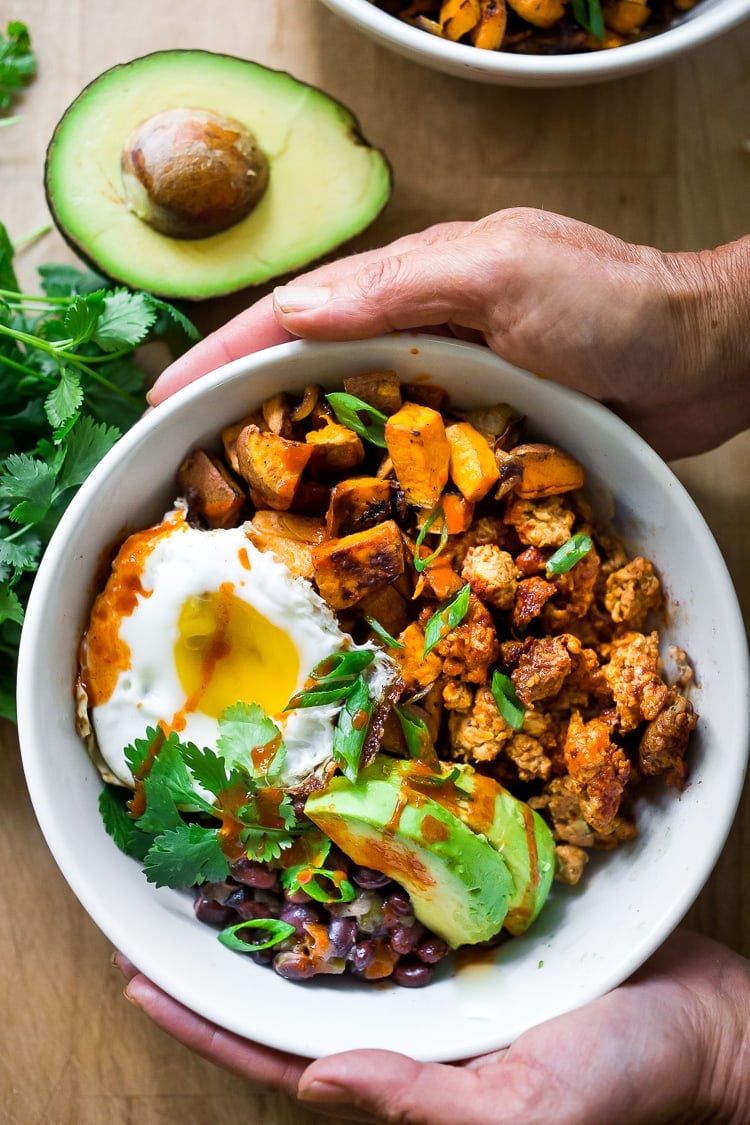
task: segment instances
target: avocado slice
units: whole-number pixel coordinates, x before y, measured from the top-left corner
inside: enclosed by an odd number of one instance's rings
[[[453,947],[490,940],[502,927],[509,897],[514,893],[514,882],[500,853],[441,804],[403,784],[404,776],[382,759],[378,759],[352,783],[342,776],[335,777],[324,790],[315,792],[306,800],[305,811],[309,818],[357,864],[377,869],[397,881],[408,892],[416,918]]]
[[[104,72],[82,91],[60,120],[48,148],[45,172],[47,199],[55,223],[76,252],[103,273],[130,286],[168,297],[201,300],[261,283],[305,265],[348,240],[371,223],[389,199],[391,172],[385,156],[362,139],[356,119],[345,107],[321,91],[282,72],[242,59],[196,49],[155,52]]]
[[[472,830],[482,835],[502,856],[513,878],[514,892],[510,897],[504,926],[514,937],[525,931],[538,915],[547,897],[553,880],[555,867],[555,846],[551,831],[541,816],[491,778],[481,774],[468,765],[455,764],[452,770],[460,775],[452,785],[434,786],[434,799],[459,818]],[[398,762],[398,772],[408,771],[412,763]]]

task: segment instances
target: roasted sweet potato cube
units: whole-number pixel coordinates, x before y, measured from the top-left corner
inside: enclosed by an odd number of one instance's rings
[[[443,0],[440,11],[440,25],[446,38],[456,41],[472,29],[480,21],[480,7],[479,0]]]
[[[427,382],[402,383],[402,396],[404,400],[428,407],[439,412],[443,412],[448,400],[448,394],[446,390],[438,385]]]
[[[324,516],[329,507],[330,485],[304,476],[295,492],[290,510],[301,515],[316,516]]]
[[[389,520],[361,532],[334,539],[326,540],[313,548],[313,563],[316,582],[321,595],[333,609],[344,609],[357,603],[369,593],[385,586],[403,572],[405,564],[403,543],[399,529],[394,521]]]
[[[553,446],[541,443],[530,443],[517,446],[510,451],[512,458],[521,465],[521,478],[515,487],[516,494],[523,499],[539,499],[581,488],[584,482],[584,469],[570,454]]]
[[[377,621],[391,636],[396,637],[409,624],[410,616],[406,601],[393,585],[388,585],[366,596],[359,603],[357,609]]]
[[[291,505],[304,470],[311,456],[312,448],[307,444],[288,440],[276,434],[262,432],[255,426],[249,425],[239,435],[236,442],[236,449],[240,473],[250,486],[253,496],[258,498],[264,506],[278,510],[287,510]]]
[[[312,471],[325,475],[345,473],[357,467],[364,460],[364,446],[358,435],[352,430],[337,422],[330,422],[319,429],[307,431],[305,441],[311,448],[310,467]]]
[[[450,448],[441,414],[429,407],[407,401],[399,411],[388,419],[385,428],[385,441],[400,485],[408,502],[416,506],[430,508],[435,506],[448,480],[450,455]]]
[[[480,0],[481,13],[479,22],[472,30],[470,34],[471,41],[474,46],[481,49],[496,50],[501,46],[505,33],[507,22],[507,13],[506,0]]]
[[[225,528],[235,526],[246,499],[244,492],[219,460],[201,449],[196,449],[184,460],[177,474],[178,485],[189,504],[205,521],[210,528]]]
[[[494,454],[485,437],[468,422],[457,422],[446,427],[446,435],[450,448],[450,476],[464,497],[471,502],[478,502],[486,496],[492,486],[499,479],[499,471]]]
[[[391,518],[392,512],[392,488],[390,482],[374,477],[361,476],[347,479],[336,484],[331,490],[329,507],[326,516],[326,530],[330,537],[344,536],[358,532]]]
[[[344,387],[346,392],[360,399],[376,409],[387,415],[395,413],[402,405],[401,383],[395,371],[383,371],[368,374],[351,376],[344,379]]]
[[[236,442],[239,435],[247,426],[254,425],[260,428],[264,428],[264,421],[261,412],[256,412],[255,414],[249,415],[225,428],[221,431],[221,438],[227,463],[235,473],[240,473],[236,447]]]
[[[449,536],[462,533],[470,527],[473,519],[475,505],[459,493],[447,492],[440,497],[438,502],[447,524],[447,532]],[[428,529],[427,535],[433,540],[443,532],[443,518],[438,514]],[[420,530],[431,514],[425,510],[421,510],[417,516],[417,525]],[[430,545],[427,537],[424,541],[425,546]]]
[[[260,550],[269,551],[295,575],[311,580],[314,573],[312,558],[312,548],[326,537],[322,520],[311,517],[276,511],[265,510],[256,512],[250,524],[249,535],[251,540]]]

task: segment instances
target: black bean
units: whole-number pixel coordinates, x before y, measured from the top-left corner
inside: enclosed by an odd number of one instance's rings
[[[382,924],[385,930],[391,930],[400,925],[409,925],[414,923],[414,916],[408,896],[401,892],[393,892],[384,899],[382,913]]]
[[[404,954],[411,953],[418,944],[425,932],[424,926],[416,922],[411,925],[398,925],[391,931],[390,940],[390,944],[393,951],[399,954]]]
[[[285,900],[290,903],[297,904],[307,904],[314,900],[304,891],[300,888],[293,891],[288,888],[286,888],[283,893]]]
[[[383,888],[391,882],[388,876],[371,868],[364,867],[360,867],[355,869],[352,875],[352,881],[361,888],[367,890],[373,890]]]
[[[236,919],[235,910],[207,898],[203,894],[199,894],[194,903],[194,908],[196,916],[200,921],[213,926],[224,927]]]
[[[243,885],[266,889],[274,889],[278,887],[278,876],[277,872],[265,865],[243,858],[231,866],[231,874],[234,879]]]
[[[328,934],[336,956],[341,957],[348,957],[356,941],[358,930],[357,923],[353,918],[333,917],[329,925]]]
[[[273,961],[273,969],[284,978],[292,981],[308,979],[314,975],[316,971],[312,961],[306,954],[290,951],[277,954]]]
[[[413,988],[422,987],[430,983],[432,971],[428,965],[420,962],[404,961],[396,965],[393,974],[393,979],[400,986]]]
[[[427,964],[434,964],[438,962],[450,952],[450,948],[447,943],[438,937],[429,934],[417,947],[415,951],[420,960]]]
[[[374,941],[368,940],[364,940],[355,944],[350,955],[350,959],[353,973],[363,973],[372,963],[375,957],[376,949]]]
[[[321,922],[321,912],[317,907],[307,904],[286,903],[282,908],[279,914],[280,919],[294,926],[296,934],[301,938],[305,933],[305,924]]]

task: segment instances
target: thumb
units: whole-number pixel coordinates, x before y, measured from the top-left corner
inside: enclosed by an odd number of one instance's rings
[[[360,266],[312,285],[304,280],[276,289],[273,295],[275,315],[280,325],[288,331],[303,337],[337,340],[366,338],[393,331],[435,326],[450,323],[481,331],[489,330],[492,304],[492,287],[488,280],[493,252],[470,232],[460,238],[448,237],[376,259],[367,259]]]

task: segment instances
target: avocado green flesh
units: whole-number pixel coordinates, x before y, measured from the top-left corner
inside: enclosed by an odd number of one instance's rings
[[[305,804],[306,815],[357,864],[377,869],[397,881],[408,892],[416,918],[453,947],[489,940],[502,928],[508,900],[515,887],[501,854],[435,801],[420,798],[418,805],[405,803],[398,775],[380,776],[370,768],[354,784],[339,776],[325,790],[311,795]]]
[[[358,134],[356,119],[339,102],[288,75],[245,60],[201,51],[158,52],[105,72],[81,93],[60,121],[47,151],[46,190],[53,217],[68,241],[99,270],[132,286],[170,297],[204,299],[260,283],[309,263],[364,230],[388,201],[391,183],[389,165],[381,152],[367,145]],[[181,105],[205,109],[240,120],[255,135],[270,164],[268,189],[252,212],[232,228],[207,238],[189,241],[162,235],[136,217],[125,202],[120,165],[122,146],[134,128],[158,112]]]

